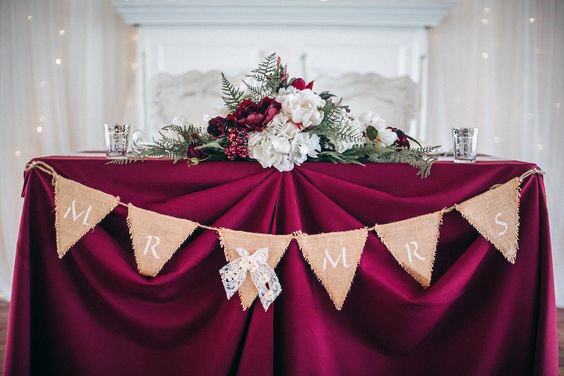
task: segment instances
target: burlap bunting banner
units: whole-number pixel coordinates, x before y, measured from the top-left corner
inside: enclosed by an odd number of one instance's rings
[[[119,197],[112,196],[95,189],[90,188],[74,181],[56,175],[54,176],[55,194],[55,219],[57,250],[59,258],[62,258],[75,243],[109,214],[119,204]]]
[[[328,293],[336,308],[341,310],[353,280],[365,245],[369,229],[365,228],[355,230],[307,235],[299,232],[286,235],[275,235],[238,231],[208,226],[187,220],[164,215],[128,204],[128,214],[127,221],[139,273],[148,276],[156,276],[188,237],[199,227],[218,232],[228,264],[219,270],[228,298],[238,291],[244,311],[250,307],[258,294],[257,285],[261,290],[261,301],[266,310],[282,290],[274,269],[281,259],[292,239],[296,239],[307,262]],[[454,206],[433,213],[373,227],[384,244],[399,264],[425,288],[430,286],[443,213],[456,209],[479,233],[496,247],[510,263],[515,263],[518,247],[520,188],[520,181],[533,174],[544,174],[540,169],[530,169],[518,177]],[[120,203],[119,198],[59,176],[52,167],[42,161],[32,161],[26,169],[37,168],[53,176],[55,191],[55,220],[57,253],[61,259],[75,243],[109,214]]]
[[[187,220],[164,215],[151,211],[135,207],[135,206],[129,203],[127,221],[138,270],[142,275],[154,277],[158,274],[166,262],[170,259],[180,246],[193,232],[198,227],[197,223]]]
[[[440,230],[439,229],[442,222],[442,211],[437,212],[383,225],[376,225],[375,229],[381,240],[393,256],[402,267],[405,270],[425,288],[429,287],[431,280],[437,245]]]
[[[341,310],[353,280],[367,238],[368,232],[367,228],[349,231],[328,233],[313,235],[307,235],[303,234],[296,237],[303,255],[315,274],[327,291],[336,308]]]
[[[508,182],[459,204],[455,205],[456,210],[460,212],[465,219],[485,238],[495,246],[509,262],[515,263],[518,247],[520,179],[514,178]]]
[[[268,255],[267,264],[274,269],[281,259],[292,239],[292,235],[274,235],[244,232],[231,230],[220,228],[218,231],[221,244],[224,249],[226,259],[230,262],[240,257],[236,250],[237,248],[241,248],[247,251],[251,255],[260,248],[268,248]],[[248,309],[252,304],[258,293],[257,289],[250,279],[250,275],[239,288],[238,291],[243,309],[244,310]]]

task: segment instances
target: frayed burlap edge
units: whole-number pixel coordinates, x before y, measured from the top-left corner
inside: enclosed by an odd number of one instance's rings
[[[134,257],[137,269],[140,274],[144,276],[151,277],[156,277],[164,267],[172,258],[180,248],[185,241],[190,237],[191,237],[198,227],[198,224],[195,222],[180,218],[168,216],[175,219],[187,221],[194,224],[194,229],[174,247],[174,251],[167,257],[165,259],[162,266],[153,274],[146,274],[141,271],[141,268],[135,251],[132,227],[131,212],[131,208],[145,211],[149,211],[149,210],[136,207],[136,206],[130,203],[127,206],[128,210],[128,214],[126,218],[126,221],[131,242],[133,250]],[[153,213],[167,217],[167,215],[162,214],[154,212]]]
[[[309,235],[301,232],[292,236],[297,242],[302,255],[305,259],[316,278],[322,285],[327,292],[333,304],[337,310],[341,310],[348,295],[352,286],[352,284],[355,278],[358,267],[362,258],[368,235],[368,228],[364,226],[364,228],[346,231],[326,233],[321,233],[313,235]],[[363,245],[359,254],[359,256],[355,266],[351,281],[349,285],[345,294],[345,298],[341,304],[337,304],[333,296],[331,295],[330,290],[323,280],[319,277],[312,265],[312,261],[306,255],[302,246],[300,239],[304,237],[316,236],[320,235],[325,236],[329,236],[338,235],[343,233],[354,232],[361,232],[362,230],[364,235],[363,240]]]
[[[114,197],[114,203],[103,215],[99,221],[94,224],[91,228],[86,231],[75,241],[65,249],[61,252],[58,251],[63,248],[60,243],[59,228],[59,203],[57,198],[59,189],[59,179],[63,179],[71,181],[76,184],[83,186],[90,189],[94,189],[77,182],[73,180],[64,178],[57,174],[54,174],[52,180],[52,185],[54,186],[55,196],[55,220],[56,242],[56,246],[59,259],[62,259],[71,248],[83,237],[89,232],[93,231],[95,227],[115,209],[119,205],[120,201],[120,197],[116,196],[108,195]],[[103,193],[105,192],[99,191]]]
[[[426,288],[430,287],[430,280],[428,284],[426,284],[419,280],[419,276],[415,276],[411,271],[407,269],[403,263],[389,250],[388,243],[383,234],[379,230],[379,226],[376,224],[374,229],[378,236],[381,241],[389,252],[400,266],[406,272],[423,287]],[[435,251],[432,258],[431,263],[431,280],[433,274],[436,257],[437,246],[440,235],[440,228],[443,223],[443,218],[444,210],[442,210],[434,213],[426,214],[427,215],[439,214],[438,226],[435,238]],[[386,225],[391,224],[387,223]]]
[[[520,185],[522,180],[518,177],[512,179],[505,183],[495,186],[492,190],[496,189],[503,185],[507,184],[513,181],[518,182],[514,190],[515,195],[512,197],[512,201],[516,206],[516,211],[511,213],[512,217],[516,222],[516,230],[515,239],[512,240],[515,246],[515,253],[512,257],[508,257],[502,250],[497,247],[490,237],[486,235],[481,233],[477,228],[476,223],[465,215],[459,208],[459,204],[454,205],[455,209],[464,217],[466,221],[470,223],[479,233],[483,237],[491,244],[503,255],[506,260],[512,264],[516,262],[517,253],[519,249],[519,242],[520,220],[520,201],[521,189]]]

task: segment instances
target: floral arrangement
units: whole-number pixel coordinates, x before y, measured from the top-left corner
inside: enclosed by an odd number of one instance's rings
[[[437,147],[424,147],[400,130],[390,126],[377,114],[370,112],[355,117],[345,105],[334,95],[328,92],[316,93],[313,89],[314,81],[307,83],[301,78],[289,78],[287,68],[274,53],[263,60],[243,81],[243,88],[236,87],[222,73],[222,87],[224,106],[216,113],[207,116],[207,131],[193,125],[172,125],[162,128],[159,137],[149,144],[136,147],[133,159],[143,159],[149,157],[170,158],[175,161],[186,160],[193,165],[205,160],[257,160],[264,168],[273,167],[281,171],[288,171],[307,161],[331,161],[337,163],[389,162],[403,162],[418,168],[418,174],[423,177],[428,176],[432,165],[436,158],[432,153]],[[412,142],[418,146],[412,148]]]

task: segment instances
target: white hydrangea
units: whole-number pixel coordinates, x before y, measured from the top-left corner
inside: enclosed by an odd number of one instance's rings
[[[323,119],[324,114],[321,110],[325,104],[325,101],[310,89],[299,90],[291,86],[290,87],[280,89],[278,94],[275,99],[282,105],[281,110],[285,114],[290,118],[293,123],[298,124],[302,124],[302,128],[306,128],[310,126],[316,126],[320,124]]]
[[[321,150],[319,138],[316,134],[300,131],[295,123],[294,124],[286,114],[280,113],[275,116],[270,124],[261,132],[254,132],[249,135],[248,145],[250,157],[257,160],[264,168],[273,167],[281,171],[289,171],[293,169],[295,165],[299,165],[307,160],[308,157],[317,157],[317,153]]]

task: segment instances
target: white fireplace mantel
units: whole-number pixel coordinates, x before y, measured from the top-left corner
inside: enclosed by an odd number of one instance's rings
[[[342,27],[350,26],[357,27],[409,27],[416,28],[436,26],[457,0],[305,0],[140,0],[113,0],[114,6],[128,24],[155,26],[174,25],[183,25],[202,26],[206,25],[239,26],[253,25],[258,26],[319,26]]]
[[[177,115],[182,116],[192,123],[200,122],[204,113],[213,112],[213,108],[221,105],[220,71],[232,78],[239,79],[267,54],[277,52],[288,65],[291,75],[317,81],[323,90],[333,90],[349,103],[354,111],[374,110],[417,137],[425,133],[427,42],[428,28],[437,25],[457,0],[113,0],[114,6],[126,22],[136,26],[137,54],[136,96],[135,105],[139,121],[138,126],[153,134]]]

